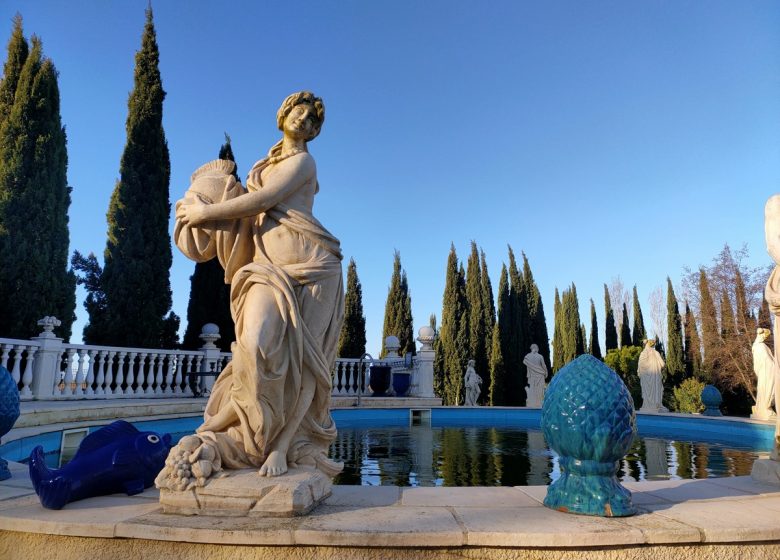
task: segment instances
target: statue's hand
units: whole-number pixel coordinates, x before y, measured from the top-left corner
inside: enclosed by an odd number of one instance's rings
[[[185,225],[196,225],[210,220],[208,213],[208,208],[209,204],[204,201],[199,195],[188,196],[177,202],[176,209],[176,219]]]

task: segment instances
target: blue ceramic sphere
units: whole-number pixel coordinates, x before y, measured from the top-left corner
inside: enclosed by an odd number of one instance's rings
[[[719,409],[723,399],[720,391],[713,385],[709,384],[704,387],[701,394],[701,399],[702,403],[705,407],[705,409],[702,413],[703,415],[712,416],[723,416]]]
[[[624,516],[636,513],[629,491],[620,485],[616,477],[618,463],[629,449],[636,432],[636,419],[633,401],[627,388],[618,375],[601,361],[590,355],[582,355],[559,370],[552,380],[546,392],[542,409],[542,427],[547,443],[559,456],[561,475],[548,489],[545,505],[558,510],[589,515]]]

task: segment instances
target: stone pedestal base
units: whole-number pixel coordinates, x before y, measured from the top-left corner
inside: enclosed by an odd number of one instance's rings
[[[261,477],[258,473],[258,469],[247,469],[228,471],[225,477],[210,480],[204,487],[196,488],[181,492],[161,488],[160,499],[164,512],[185,515],[272,517],[289,517],[305,515],[331,494],[332,483],[330,479],[322,473],[313,469],[295,468],[280,477]]]
[[[760,459],[754,462],[751,473],[752,479],[758,482],[780,485],[780,462],[770,459]]]

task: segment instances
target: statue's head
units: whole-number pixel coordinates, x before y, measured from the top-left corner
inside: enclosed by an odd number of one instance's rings
[[[646,346],[653,347],[654,347],[656,343],[655,339],[646,339],[645,342]]]
[[[473,367],[474,367],[475,363],[475,361],[474,359],[470,359],[469,361],[468,359],[468,366]]]
[[[771,333],[770,329],[765,328],[761,327],[757,329],[757,338],[761,338],[764,339],[768,338]]]
[[[311,132],[306,139],[307,142],[313,140],[320,132],[325,116],[325,112],[324,105],[321,98],[315,96],[312,92],[306,91],[301,91],[290,95],[284,100],[277,113],[277,125],[280,130],[284,130],[284,124],[285,120],[295,107],[301,105],[309,105],[316,120]]]
[[[539,348],[537,344],[531,344],[530,348],[531,352],[537,353],[539,350]]]

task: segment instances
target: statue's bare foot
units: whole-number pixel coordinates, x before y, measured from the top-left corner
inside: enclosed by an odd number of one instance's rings
[[[288,468],[285,454],[280,453],[278,450],[274,450],[269,455],[260,469],[259,474],[262,476],[269,476],[267,477],[279,476],[287,472]]]

